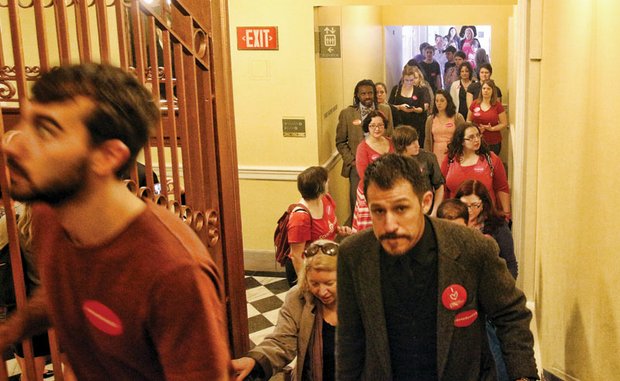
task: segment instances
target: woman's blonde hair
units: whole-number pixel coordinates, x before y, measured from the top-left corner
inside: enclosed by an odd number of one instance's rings
[[[28,251],[31,249],[32,241],[32,216],[31,205],[28,203],[22,203],[23,210],[18,219],[17,224],[18,231],[20,239],[20,244],[23,250]]]
[[[299,275],[298,283],[301,291],[305,292],[309,291],[309,285],[307,279],[307,274],[310,270],[319,271],[337,271],[337,255],[328,255],[319,250],[315,255],[305,258],[301,269]],[[313,245],[322,245],[328,243],[338,244],[330,240],[321,239],[312,243],[309,247]]]

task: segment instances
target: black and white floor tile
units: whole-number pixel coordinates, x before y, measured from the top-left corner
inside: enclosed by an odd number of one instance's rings
[[[289,288],[288,283],[283,273],[273,272],[247,272],[245,277],[250,345],[251,348],[261,342],[266,335],[272,332],[277,320],[278,314]],[[18,380],[20,371],[19,367],[14,359],[7,360],[7,368],[10,376],[10,380]],[[45,380],[53,380],[53,377]]]
[[[270,273],[248,272],[245,277],[250,345],[252,347],[261,342],[266,335],[272,332],[277,320],[279,311],[284,301],[286,293],[289,289],[288,283],[283,274],[277,273]]]

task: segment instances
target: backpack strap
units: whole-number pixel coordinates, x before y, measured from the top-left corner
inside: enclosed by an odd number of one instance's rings
[[[298,204],[291,204],[289,207],[289,214],[301,211],[306,213],[308,214],[310,218],[311,224],[312,226],[312,216],[309,210],[305,205],[301,203],[296,203]]]
[[[291,204],[289,207],[289,217],[290,219],[290,214],[301,211],[307,213],[310,218],[310,229],[312,229],[312,221],[313,219],[311,214],[309,210],[304,204],[300,203],[295,203],[297,204]]]

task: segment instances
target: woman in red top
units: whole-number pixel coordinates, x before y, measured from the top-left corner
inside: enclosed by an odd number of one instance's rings
[[[486,144],[481,138],[480,128],[468,121],[465,125],[457,127],[452,140],[448,146],[448,153],[441,166],[441,171],[445,179],[445,199],[452,198],[462,183],[467,180],[477,180],[484,184],[489,191],[492,200],[497,209],[503,212],[505,218],[510,220],[510,191],[504,166],[501,160],[495,153],[491,152]]]
[[[353,218],[352,227],[354,231],[359,231],[372,226],[370,214],[363,191],[364,173],[368,165],[382,155],[390,152],[394,152],[394,147],[391,140],[385,136],[387,119],[383,113],[379,111],[372,111],[363,122],[363,130],[368,133],[367,137],[358,145],[355,164],[360,180],[357,191],[357,196]]]
[[[336,206],[334,201],[328,192],[328,173],[326,169],[320,166],[314,166],[308,168],[299,174],[297,178],[297,187],[302,197],[298,203],[304,205],[310,213],[309,215],[302,207],[295,208],[290,215],[287,227],[287,234],[290,247],[289,260],[285,265],[289,284],[294,284],[297,278],[297,274],[302,267],[304,249],[311,243],[319,239],[335,240],[337,234],[345,236],[351,234],[351,228],[344,226],[338,226],[335,210]]]
[[[507,115],[501,103],[497,98],[497,92],[495,84],[493,80],[489,79],[482,82],[481,90],[478,99],[473,101],[470,107],[470,111],[467,116],[467,120],[477,125],[483,134],[484,141],[488,144],[490,150],[499,155],[501,148],[501,140],[502,142],[501,130],[507,127]]]

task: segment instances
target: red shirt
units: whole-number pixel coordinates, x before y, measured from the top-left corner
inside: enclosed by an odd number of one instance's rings
[[[47,292],[49,316],[78,379],[98,381],[116,380],[183,381],[227,380],[231,369],[226,325],[225,306],[221,297],[223,288],[216,266],[196,234],[177,217],[164,208],[148,202],[145,210],[132,221],[115,237],[100,245],[89,247],[76,246],[68,239],[53,210],[45,205],[36,205],[33,210],[34,242],[40,260],[39,267],[43,287]]]
[[[469,166],[462,166],[457,158],[451,163],[448,162],[449,158],[446,156],[441,166],[441,171],[446,181],[444,199],[453,198],[461,184],[468,179],[477,180],[484,184],[488,191],[495,205],[497,205],[496,200],[496,193],[500,191],[508,194],[510,190],[505,169],[501,160],[495,153],[491,152],[490,156],[493,167],[493,173],[491,176],[491,169],[485,155],[480,155],[476,164]]]
[[[474,100],[469,108],[472,116],[471,121],[478,125],[485,125],[489,124],[492,126],[499,124],[499,115],[505,110],[500,102],[496,102],[489,110],[483,111],[478,100]],[[502,141],[501,132],[497,131],[487,131],[485,130],[483,134],[484,141],[488,144],[497,144]]]
[[[325,194],[322,198],[323,208],[323,214],[322,218],[313,218],[302,210],[293,212],[290,216],[288,224],[288,239],[289,243],[293,243],[312,242],[319,239],[326,239],[333,240],[336,236],[337,218],[335,212],[335,202],[329,194]]]

